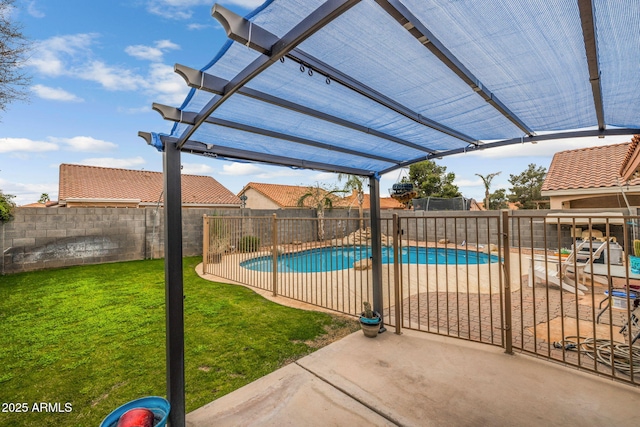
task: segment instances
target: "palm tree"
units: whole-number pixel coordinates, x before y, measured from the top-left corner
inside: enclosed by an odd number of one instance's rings
[[[42,193],[39,200],[38,199],[38,203],[42,203],[45,204],[50,201],[50,197],[49,197],[48,193]]]
[[[328,189],[323,187],[318,183],[315,184],[317,185],[308,187],[306,192],[298,199],[297,203],[299,207],[303,207],[308,200],[310,205],[316,210],[319,221],[319,225],[318,234],[319,240],[324,240],[324,212],[325,208],[331,209],[337,193],[342,193],[345,191],[336,188],[334,189]]]
[[[355,191],[358,203],[359,211],[360,225],[360,229],[364,229],[363,209],[364,201],[364,192],[363,190],[365,178],[356,175],[344,174],[340,173],[342,174],[338,174],[338,181],[346,180],[345,184],[343,188],[345,192],[351,192]]]
[[[485,188],[485,209],[488,210],[490,209],[489,203],[490,191],[490,186],[493,179],[494,178],[502,172],[494,172],[496,173],[491,173],[485,176],[478,174],[474,174],[481,178],[484,184]]]

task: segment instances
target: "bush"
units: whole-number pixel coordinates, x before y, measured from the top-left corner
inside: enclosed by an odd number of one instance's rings
[[[238,244],[238,250],[241,252],[252,252],[257,251],[260,245],[260,238],[256,236],[243,236],[240,240]]]
[[[16,205],[11,199],[16,196],[5,194],[0,190],[0,222],[2,223],[7,222],[13,219],[13,210]]]

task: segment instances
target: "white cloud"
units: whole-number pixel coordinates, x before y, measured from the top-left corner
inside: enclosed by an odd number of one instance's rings
[[[112,151],[118,148],[117,144],[111,142],[100,140],[86,136],[78,136],[71,138],[65,138],[49,137],[50,140],[54,142],[66,145],[66,149],[70,151],[85,152],[99,152]]]
[[[58,144],[42,141],[32,140],[25,138],[0,138],[0,153],[8,153],[23,152],[34,153],[34,154],[45,151],[54,151],[59,150]]]
[[[111,91],[140,91],[154,101],[172,105],[180,105],[189,91],[188,87],[171,66],[161,63],[163,51],[181,48],[169,40],[157,40],[152,47],[139,45],[127,47],[127,52],[133,56],[152,61],[146,73],[123,67],[111,65],[100,59],[94,57],[91,47],[98,35],[94,34],[78,34],[72,35],[58,36],[38,42],[34,54],[29,63],[33,67],[42,75],[49,77],[67,77],[95,82],[105,89]],[[37,95],[47,99],[53,99],[67,101],[80,101],[81,99],[59,88],[53,88],[42,85],[36,85],[33,90]]]
[[[125,68],[114,67],[110,66],[99,60],[95,60],[87,64],[84,73],[78,73],[77,77],[87,80],[96,82],[102,85],[105,89],[115,91],[125,91],[129,90],[133,91],[146,86],[146,82],[144,78]]]
[[[140,114],[149,113],[153,111],[150,105],[144,105],[146,106],[128,108],[122,107],[118,107],[117,111],[120,113],[131,114]]]
[[[293,169],[285,168],[281,168],[270,171],[261,173],[257,175],[257,178],[262,179],[268,179],[286,177],[300,177],[306,175],[302,171]]]
[[[316,174],[312,178],[318,181],[323,182],[337,179],[337,175],[334,173],[327,172],[324,172]]]
[[[193,15],[192,7],[202,6],[206,6],[210,7],[212,3],[210,0],[147,0],[147,9],[150,13],[171,19],[190,19]],[[218,2],[222,4],[239,6],[245,9],[253,10],[264,3],[264,0],[227,0]]]
[[[0,186],[4,193],[13,195],[16,197],[12,200],[19,206],[37,202],[42,194],[43,193],[47,193],[53,201],[57,200],[58,187],[58,183],[38,183],[30,184],[18,183],[0,179]]]
[[[154,62],[162,62],[165,51],[170,50],[180,49],[179,45],[174,43],[169,40],[160,40],[155,42],[155,46],[137,45],[127,46],[124,51],[129,55],[138,59],[147,60]]]
[[[187,29],[192,30],[201,30],[210,27],[210,25],[200,24],[196,23],[192,23],[187,25]]]
[[[149,80],[149,89],[154,97],[158,102],[170,105],[181,105],[187,95],[189,88],[181,77],[173,71],[173,67],[165,64],[154,63],[150,65]]]
[[[83,102],[84,100],[69,92],[61,88],[54,88],[38,84],[31,87],[31,90],[39,97],[43,99],[60,101],[67,102]]]
[[[57,36],[35,43],[33,54],[27,64],[34,67],[43,75],[53,77],[72,74],[75,67],[80,63],[85,62],[87,57],[91,55],[90,47],[97,35],[91,33]]]
[[[129,168],[142,165],[146,163],[144,159],[140,156],[135,157],[119,159],[115,158],[88,158],[81,161],[80,164],[91,166],[97,166],[115,168]]]
[[[242,176],[259,174],[262,170],[261,168],[253,164],[247,163],[241,163],[236,162],[232,163],[223,165],[223,171],[219,174],[224,175]]]
[[[474,187],[477,186],[485,186],[480,178],[477,179],[455,179],[454,184],[458,186]]]
[[[213,173],[214,169],[208,165],[202,164],[186,163],[182,163],[182,167],[181,174],[200,175],[204,175]]]
[[[27,13],[32,16],[36,18],[44,18],[45,14],[36,6],[36,1],[29,1],[27,7]]]

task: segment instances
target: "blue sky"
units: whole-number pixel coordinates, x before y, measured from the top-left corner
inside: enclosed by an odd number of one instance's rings
[[[17,0],[14,16],[23,26],[23,33],[35,43],[26,70],[32,77],[30,101],[10,104],[6,112],[0,112],[0,190],[17,197],[13,200],[19,205],[35,202],[44,192],[57,201],[59,164],[66,163],[162,171],[161,155],[136,135],[138,131],[170,132],[171,125],[150,108],[153,102],[176,106],[181,104],[188,90],[183,80],[173,72],[173,64],[179,63],[198,69],[210,61],[227,39],[223,29],[209,14],[215,0]],[[630,136],[542,142],[536,145],[519,145],[448,157],[437,162],[456,174],[456,183],[466,197],[483,198],[484,188],[478,175],[502,171],[493,181],[492,190],[509,187],[509,175],[521,173],[531,162],[548,168],[555,151],[630,141]],[[332,184],[338,181],[334,174],[208,159],[197,156],[182,155],[183,173],[210,175],[235,193],[250,181],[298,185],[312,185],[317,182]],[[230,0],[218,2],[243,16],[261,4],[263,0]],[[381,178],[382,197],[388,196],[387,189],[402,176],[398,170]]]

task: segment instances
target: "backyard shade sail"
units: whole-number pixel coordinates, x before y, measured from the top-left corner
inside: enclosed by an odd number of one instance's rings
[[[207,66],[199,70],[178,64],[175,69],[192,88],[181,108],[154,104],[154,108],[174,124],[170,134],[139,133],[160,150],[166,142],[176,143],[181,151],[208,156],[372,176],[392,171],[418,161],[497,146],[580,136],[640,133],[640,1],[577,0],[480,0],[371,0],[365,1],[271,0],[243,18],[215,4],[211,14],[220,21],[231,39]]]

